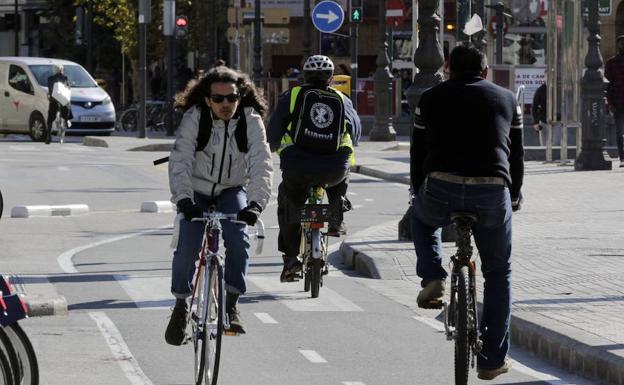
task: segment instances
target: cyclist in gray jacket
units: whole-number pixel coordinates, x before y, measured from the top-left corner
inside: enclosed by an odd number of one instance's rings
[[[268,203],[271,192],[272,170],[271,157],[262,117],[266,110],[266,103],[247,75],[223,66],[212,68],[202,79],[190,81],[185,91],[176,96],[176,106],[185,110],[169,160],[169,176],[172,200],[184,217],[180,222],[178,244],[173,256],[171,289],[176,301],[165,335],[167,343],[178,346],[184,341],[187,311],[187,298],[191,295],[193,276],[203,233],[203,223],[191,222],[192,218],[199,217],[211,206],[226,214],[238,214],[238,219],[252,226]],[[222,231],[225,247],[225,271],[226,309],[230,322],[230,330],[239,333],[245,332],[237,307],[238,296],[246,292],[245,276],[247,272],[250,244],[246,226],[222,220]]]

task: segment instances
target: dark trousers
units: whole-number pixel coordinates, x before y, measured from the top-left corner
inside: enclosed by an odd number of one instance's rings
[[[327,185],[326,190],[329,203],[336,208],[336,213],[339,213],[340,221],[342,221],[342,198],[346,196],[349,170],[347,169],[341,169],[337,171],[329,173],[318,173],[318,174],[284,170],[282,172],[282,181],[278,189],[278,220],[279,226],[278,249],[288,257],[296,257],[299,253],[301,234],[301,226],[299,222],[292,223],[292,216],[288,214],[294,212],[291,210],[301,210],[307,200],[309,189],[314,186]]]
[[[480,255],[482,272],[484,279],[483,310],[480,327],[482,332],[483,348],[477,359],[477,366],[484,369],[494,369],[502,365],[509,348],[509,332],[511,308],[511,262],[512,240],[512,214],[510,194],[507,187],[496,185],[468,185],[445,182],[428,177],[421,187],[413,202],[412,219],[412,233],[417,259],[416,269],[424,287],[433,280],[444,280],[448,275],[442,265],[441,227],[451,224],[451,212],[464,211],[476,213],[480,219],[473,229],[474,239]]]

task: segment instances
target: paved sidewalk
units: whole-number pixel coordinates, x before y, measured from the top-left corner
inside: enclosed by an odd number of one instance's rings
[[[537,162],[526,162],[526,172],[523,190],[525,204],[522,210],[514,215],[512,341],[565,369],[605,384],[624,384],[624,278],[624,227],[622,220],[624,204],[620,194],[624,189],[624,169],[618,169],[619,162],[614,162],[614,171],[574,172],[573,167]],[[345,240],[341,247],[344,263],[373,278],[413,282],[414,300],[421,284],[415,273],[415,255],[412,242],[398,242],[398,216],[393,221],[378,225]],[[392,181],[407,184],[409,180],[409,153],[405,145],[395,145],[396,149],[358,158],[359,172]],[[454,243],[444,243],[445,267],[450,256],[455,250]]]

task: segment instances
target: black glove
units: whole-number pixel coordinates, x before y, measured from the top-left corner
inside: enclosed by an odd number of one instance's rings
[[[512,207],[512,211],[515,212],[521,210],[523,202],[523,196],[521,192],[520,192],[518,197],[512,197],[512,203],[511,201]]]
[[[255,225],[262,211],[261,205],[253,201],[248,204],[249,205],[238,212],[237,216],[237,220],[242,221],[246,223],[250,226]]]
[[[203,209],[198,206],[189,198],[184,198],[177,202],[177,206],[179,211],[183,213],[186,220],[190,221],[194,218],[199,218],[203,217]]]

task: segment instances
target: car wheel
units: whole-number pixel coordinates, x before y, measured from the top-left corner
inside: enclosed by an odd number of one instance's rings
[[[29,132],[30,136],[33,141],[41,142],[45,140],[46,129],[45,122],[42,115],[38,112],[34,112],[31,116],[29,124]]]

